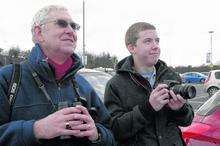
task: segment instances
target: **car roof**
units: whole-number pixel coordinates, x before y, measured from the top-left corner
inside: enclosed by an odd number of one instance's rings
[[[101,71],[95,70],[93,69],[83,68],[78,71],[79,74],[90,73],[96,73],[104,75],[111,77],[112,77],[112,75],[108,73]]]
[[[83,68],[78,71],[80,72],[102,72],[100,71],[99,71],[91,69],[85,68]]]
[[[196,74],[205,75],[199,72],[186,72],[182,74],[182,75],[194,73]]]
[[[220,72],[220,70],[212,70],[209,72]]]
[[[215,107],[220,105],[220,90],[218,90],[215,94],[210,97],[207,101],[203,103],[201,107],[198,109],[196,113],[199,115],[203,116],[207,116],[208,115],[212,112],[213,108],[215,108]]]

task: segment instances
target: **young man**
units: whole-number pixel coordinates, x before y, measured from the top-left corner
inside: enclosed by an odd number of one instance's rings
[[[112,117],[111,128],[118,144],[122,146],[180,146],[184,145],[182,139],[180,130],[177,126],[186,126],[191,124],[194,115],[192,107],[187,103],[185,99],[178,94],[176,95],[173,91],[169,91],[167,85],[163,84],[164,80],[173,80],[181,82],[181,78],[162,61],[158,59],[160,55],[159,38],[155,27],[148,23],[142,22],[138,22],[129,27],[126,33],[125,42],[127,48],[131,55],[120,61],[116,67],[116,74],[107,84],[105,93],[104,102]]]
[[[0,71],[0,145],[9,146],[35,146],[39,145],[52,146],[83,146],[98,145],[109,146],[114,145],[114,140],[112,135],[106,124],[110,118],[106,108],[88,82],[81,76],[75,73],[82,67],[79,57],[74,52],[77,41],[77,36],[76,32],[80,27],[73,21],[66,8],[54,5],[45,7],[38,11],[33,20],[32,30],[33,38],[35,45],[32,49],[30,54],[27,60],[21,63],[21,71],[22,75],[19,89],[14,102],[10,108],[9,104],[7,94],[12,73],[12,65],[5,66]],[[95,108],[97,116],[92,118],[89,107]],[[97,118],[97,121],[92,119]]]

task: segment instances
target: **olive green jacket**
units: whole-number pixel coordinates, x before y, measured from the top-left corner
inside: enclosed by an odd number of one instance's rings
[[[149,98],[152,88],[147,80],[134,70],[133,60],[131,56],[129,56],[118,63],[116,67],[116,74],[107,84],[105,93],[104,102],[107,108],[110,112],[112,119],[111,124],[111,128],[117,141],[118,141],[118,145],[125,146],[180,146],[184,145],[182,139],[181,132],[178,126],[186,126],[191,124],[194,114],[192,107],[186,102],[183,107],[177,111],[171,110],[168,106],[164,106],[160,111],[156,112],[152,107],[149,102]],[[166,65],[163,61],[159,60],[158,61],[155,66],[156,70],[156,79],[155,86],[165,80],[173,80],[181,82],[180,76],[168,67]]]

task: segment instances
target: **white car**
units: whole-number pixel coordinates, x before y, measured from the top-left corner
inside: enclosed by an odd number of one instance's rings
[[[210,96],[214,94],[214,93],[220,89],[220,70],[211,70],[209,73],[207,78],[204,83],[204,87],[207,92]]]
[[[104,72],[91,69],[86,69],[84,68],[78,71],[79,74],[86,78],[86,79],[92,86],[95,90],[98,95],[102,101],[104,101],[104,97],[105,87],[108,81],[112,76],[109,74]]]

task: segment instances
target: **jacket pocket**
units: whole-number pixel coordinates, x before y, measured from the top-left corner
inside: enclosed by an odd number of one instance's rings
[[[36,119],[34,120],[40,119],[45,117],[51,113],[52,113],[52,108],[50,104],[48,103],[41,103],[37,104],[28,105],[18,106],[14,106],[12,110],[11,119],[12,121],[19,120],[29,120]]]

